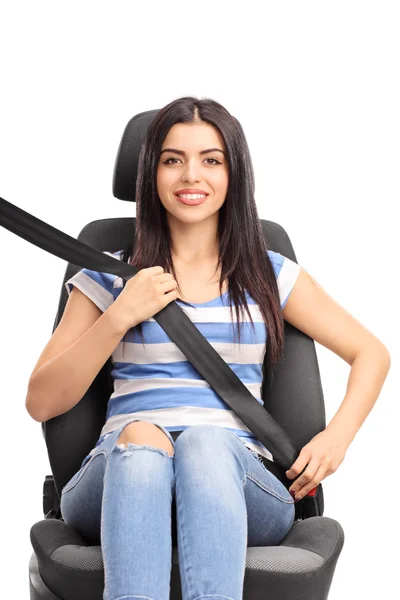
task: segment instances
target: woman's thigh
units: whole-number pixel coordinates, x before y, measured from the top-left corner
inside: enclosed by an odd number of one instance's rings
[[[198,485],[198,473],[202,471],[205,479],[210,477],[209,469],[212,464],[213,475],[218,474],[230,460],[232,467],[238,470],[236,480],[242,484],[242,491],[233,484],[229,489],[231,501],[242,507],[244,498],[247,517],[247,546],[268,546],[279,545],[290,530],[294,522],[295,516],[294,500],[286,488],[279,480],[261,461],[261,457],[244,445],[244,440],[228,429],[212,424],[191,427],[183,432],[176,441],[175,467],[176,485]],[[179,481],[179,474],[189,478],[192,470],[196,473],[193,484]],[[231,482],[221,477],[218,483],[218,491],[221,485],[229,486]],[[239,497],[239,493],[244,495]],[[230,506],[230,510],[235,508]]]
[[[65,522],[79,533],[92,545],[100,545],[100,535],[101,509],[103,490],[103,481],[107,457],[104,451],[99,450],[94,453],[71,479],[61,492],[60,507],[61,515]]]
[[[61,491],[60,507],[61,515],[64,521],[84,537],[89,544],[100,545],[101,541],[101,515],[104,477],[109,455],[115,447],[122,432],[129,423],[127,423],[107,434],[101,444],[94,449],[90,455],[86,457],[80,468],[65,485]],[[174,442],[170,433],[161,425],[155,424],[163,430],[174,446]],[[133,418],[131,422],[139,420]],[[159,452],[165,452],[161,448]]]
[[[248,532],[248,546],[262,546],[279,545],[290,530],[294,522],[295,516],[295,507],[294,500],[286,488],[273,473],[271,473],[261,461],[261,457],[245,446],[240,438],[237,438],[243,448],[242,452],[246,474],[244,486],[244,492],[247,510]]]

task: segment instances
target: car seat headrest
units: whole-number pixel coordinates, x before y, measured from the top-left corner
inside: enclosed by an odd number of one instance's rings
[[[150,124],[160,109],[155,109],[139,113],[131,118],[125,128],[118,150],[115,162],[113,176],[113,196],[121,200],[135,202],[135,195],[138,170],[139,152]]]

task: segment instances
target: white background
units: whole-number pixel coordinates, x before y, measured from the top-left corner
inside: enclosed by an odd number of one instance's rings
[[[380,339],[391,352],[392,367],[376,405],[355,438],[338,470],[324,480],[325,516],[338,520],[345,531],[345,542],[331,586],[330,599],[378,597],[384,582],[394,591],[397,587],[399,521],[398,516],[399,341],[398,308],[398,240],[400,105],[399,74],[400,51],[398,2],[221,2],[208,3],[64,2],[10,2],[1,8],[0,67],[0,196],[74,237],[93,219],[135,216],[135,204],[113,199],[111,184],[115,157],[125,125],[135,113],[161,107],[180,96],[213,97],[241,121],[249,144],[256,176],[256,199],[260,217],[280,223],[291,237],[298,262],[313,275],[329,294]],[[67,263],[0,226],[1,268],[2,433],[1,437],[3,574],[2,595],[9,589],[15,598],[28,598],[28,565],[32,550],[29,533],[33,524],[42,519],[43,480],[51,471],[41,427],[24,409],[29,376],[51,334]],[[344,397],[351,367],[335,354],[316,343],[329,424]]]

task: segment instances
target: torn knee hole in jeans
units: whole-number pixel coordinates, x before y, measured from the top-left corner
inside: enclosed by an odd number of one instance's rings
[[[133,450],[150,450],[161,454],[170,458],[174,458],[167,451],[162,448],[155,447],[146,445],[140,445],[132,443],[124,444],[126,443],[115,444],[117,448],[122,452],[124,457],[129,456],[133,454]]]

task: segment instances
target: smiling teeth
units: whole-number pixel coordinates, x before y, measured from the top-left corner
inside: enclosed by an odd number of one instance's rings
[[[206,197],[206,194],[178,194],[179,197],[187,199],[197,199]]]

